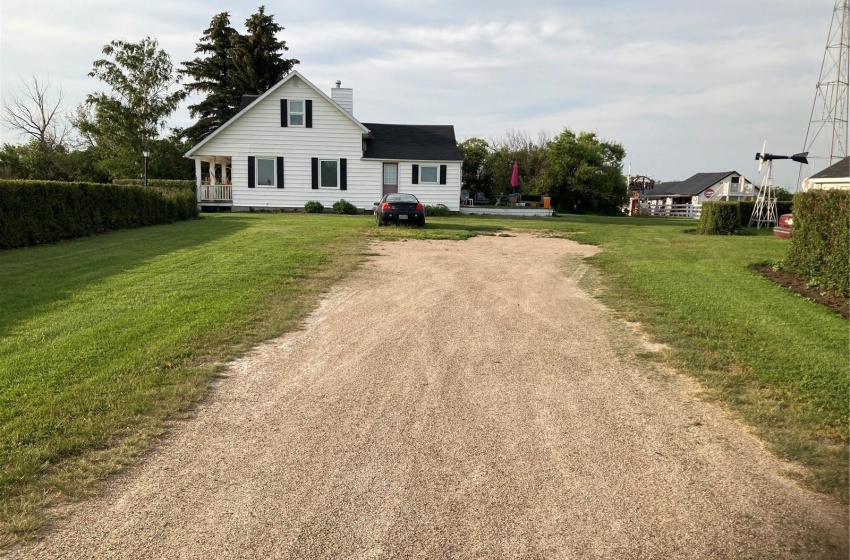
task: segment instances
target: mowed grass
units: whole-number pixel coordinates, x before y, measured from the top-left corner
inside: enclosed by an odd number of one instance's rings
[[[506,228],[562,236],[602,246],[605,250],[590,260],[602,274],[604,301],[628,319],[642,322],[653,339],[671,346],[663,359],[698,378],[713,396],[727,404],[781,455],[808,466],[810,485],[847,500],[848,326],[842,318],[751,273],[749,264],[782,259],[788,242],[771,236],[705,237],[683,233],[694,221],[565,216],[557,219],[430,218],[426,228],[375,227],[370,217],[291,214],[235,214],[210,217],[200,221],[124,231],[51,246],[0,252],[0,544],[33,534],[42,525],[44,508],[54,497],[85,495],[96,480],[130,462],[165,430],[166,422],[189,412],[225,362],[259,341],[297,327],[325,290],[356,267],[369,239],[400,240],[414,238],[462,240],[474,235],[497,235]]]

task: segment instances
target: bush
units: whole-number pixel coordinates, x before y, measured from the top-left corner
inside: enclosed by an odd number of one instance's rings
[[[737,202],[727,202],[705,202],[702,206],[700,219],[698,229],[698,233],[708,235],[732,235],[738,233],[741,227],[740,204]]]
[[[47,181],[26,181],[0,180],[0,249],[4,249],[36,245],[109,231],[198,218],[197,203],[193,192],[182,191],[169,193],[162,189],[89,183],[70,183]]]
[[[804,193],[797,193],[794,198],[794,217],[790,248],[785,263],[787,269],[805,278],[811,283],[817,285],[825,292],[850,296],[850,213],[850,192],[833,190],[829,191],[815,190]]]
[[[439,204],[435,206],[427,205],[425,207],[425,212],[426,216],[444,217],[450,214],[448,207],[442,204]]]
[[[351,203],[343,199],[333,204],[333,214],[346,214],[350,215],[357,214],[357,208]]]
[[[308,213],[320,213],[324,211],[324,206],[318,201],[308,201],[304,207],[304,211]]]

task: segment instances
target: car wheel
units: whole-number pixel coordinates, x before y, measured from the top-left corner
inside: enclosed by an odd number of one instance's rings
[[[376,223],[378,227],[381,227],[385,225],[377,214],[376,215]]]

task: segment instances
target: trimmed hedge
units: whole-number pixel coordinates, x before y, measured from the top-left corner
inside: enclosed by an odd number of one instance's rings
[[[741,210],[739,202],[716,201],[718,202],[706,202],[702,204],[701,212],[698,229],[698,233],[708,235],[733,235],[739,233],[741,226]]]
[[[784,264],[786,268],[808,280],[811,284],[819,286],[822,290],[833,294],[850,295],[850,192],[833,190],[813,190],[805,193],[797,193],[794,198],[794,214],[790,249]]]
[[[742,227],[748,227],[750,219],[755,206],[755,201],[739,201],[741,216],[741,223]],[[777,219],[784,214],[791,213],[792,211],[793,201],[777,201]]]
[[[196,186],[195,180],[180,180],[156,179],[148,178],[148,187],[162,187],[170,189],[177,189],[195,192]],[[143,179],[118,179],[113,181],[112,185],[125,186],[143,186]]]
[[[34,181],[0,180],[0,249],[5,249],[37,245],[109,231],[198,218],[197,204],[194,193],[130,186],[118,186],[106,184]]]

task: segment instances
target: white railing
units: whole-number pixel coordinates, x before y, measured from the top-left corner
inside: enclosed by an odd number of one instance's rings
[[[699,219],[701,211],[701,205],[687,204],[676,204],[672,205],[644,205],[641,209],[641,216],[664,217],[689,218]]]
[[[201,201],[212,202],[232,202],[232,185],[214,184],[216,185],[201,185]]]

